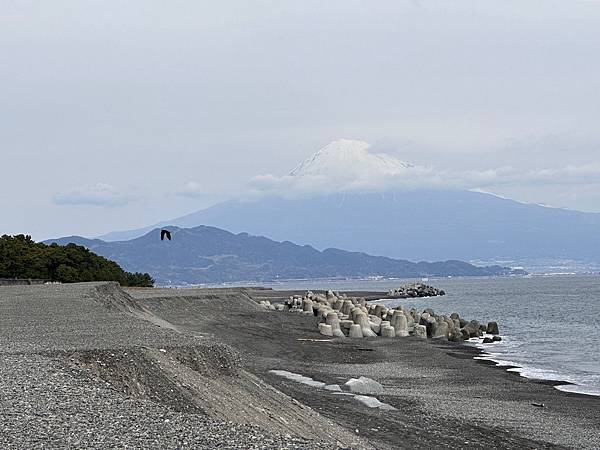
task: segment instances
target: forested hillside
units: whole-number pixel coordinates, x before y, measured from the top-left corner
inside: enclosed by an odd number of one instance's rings
[[[125,286],[153,286],[154,281],[148,273],[134,273],[126,272],[115,262],[97,255],[84,247],[73,244],[61,246],[55,244],[49,245],[34,242],[30,236],[22,235],[11,236],[3,235],[0,239],[0,278],[23,278],[42,279],[50,281],[58,281],[66,283],[75,282],[100,281],[116,281]]]
[[[321,252],[310,246],[300,246],[288,241],[278,242],[259,236],[253,236],[246,233],[235,234],[214,227],[201,226],[189,229],[169,227],[173,240],[160,241],[160,229],[156,229],[139,238],[128,241],[107,242],[97,239],[92,240],[76,236],[66,237],[45,242],[65,245],[75,243],[117,262],[127,270],[149,272],[160,285],[235,282],[260,282],[278,280],[349,277],[360,278],[379,276],[390,278],[408,278],[458,276],[501,276],[521,273],[507,267],[495,266],[478,267],[463,261],[415,262],[388,258],[330,248]]]

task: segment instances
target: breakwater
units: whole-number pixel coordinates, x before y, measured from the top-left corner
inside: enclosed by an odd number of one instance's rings
[[[319,318],[318,328],[320,333],[325,336],[344,338],[346,337],[355,338],[378,337],[391,338],[413,336],[421,338],[442,339],[459,342],[487,334],[483,342],[490,343],[500,340],[498,323],[493,321],[483,324],[476,320],[465,320],[455,313],[449,315],[437,314],[430,308],[419,310],[413,308],[409,309],[402,304],[391,309],[380,303],[369,302],[363,297],[352,297],[329,290],[324,294],[308,291],[304,296],[298,295],[291,296],[284,304],[272,305],[266,301],[260,302],[265,308],[307,315],[313,315]]]

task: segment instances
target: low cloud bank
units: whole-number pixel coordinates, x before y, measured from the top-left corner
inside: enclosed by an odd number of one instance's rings
[[[120,192],[115,186],[108,184],[100,182],[93,184],[89,184],[77,187],[65,192],[60,192],[53,195],[52,199],[55,204],[60,205],[82,205],[102,207],[117,207],[126,205],[136,200],[135,196]]]
[[[207,196],[207,192],[205,188],[199,183],[195,181],[189,181],[186,183],[175,192],[175,195],[182,197],[190,198],[194,199],[199,198],[203,198]]]
[[[388,154],[370,153],[368,145],[351,145],[346,143],[359,141],[340,140],[328,145],[316,153],[287,175],[279,176],[270,174],[255,176],[249,181],[250,189],[255,193],[275,194],[288,196],[359,191],[383,191],[399,189],[489,189],[516,186],[581,185],[600,183],[600,162],[580,166],[568,165],[564,167],[533,170],[510,166],[481,170],[438,170],[431,166],[414,166],[403,162]],[[346,151],[351,147],[352,151]]]

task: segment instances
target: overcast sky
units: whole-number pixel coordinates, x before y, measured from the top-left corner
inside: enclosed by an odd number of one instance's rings
[[[493,181],[471,186],[520,200],[600,213],[600,1],[553,0],[449,1],[204,1],[2,1],[0,12],[0,233],[28,233],[39,239],[71,234],[92,236],[117,229],[134,228],[194,211],[222,199],[243,195],[251,178],[262,175],[282,176],[317,149],[340,137],[368,140],[372,152],[388,152],[405,161],[446,173],[494,173]]]

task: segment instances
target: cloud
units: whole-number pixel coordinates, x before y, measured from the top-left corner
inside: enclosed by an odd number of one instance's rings
[[[204,186],[199,183],[195,181],[189,181],[174,193],[175,195],[183,197],[198,199],[196,198],[203,198],[207,196],[207,192]]]
[[[287,175],[277,176],[270,174],[257,176],[251,179],[249,185],[254,194],[274,194],[286,196],[297,196],[357,191],[364,192],[377,192],[398,189],[488,189],[511,187],[600,184],[600,163],[593,163],[585,165],[568,165],[556,168],[530,169],[511,166],[477,170],[437,169],[431,166],[409,165],[388,154],[369,152],[368,144],[357,146],[357,141],[338,140],[320,150]]]
[[[442,176],[447,180],[454,181],[462,187],[476,188],[518,186],[526,187],[537,186],[582,185],[594,184],[600,182],[600,162],[583,165],[568,165],[556,168],[530,169],[517,168],[509,166],[481,171],[450,171],[442,172]]]
[[[109,184],[98,182],[99,183],[79,186],[65,192],[60,192],[53,195],[52,199],[55,204],[60,205],[83,205],[103,207],[114,207],[123,206],[135,200],[135,196],[125,194],[121,192],[115,187]]]

